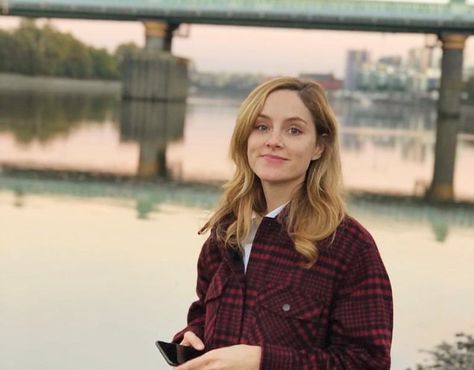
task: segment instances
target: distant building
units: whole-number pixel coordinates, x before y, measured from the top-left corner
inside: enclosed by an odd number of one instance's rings
[[[405,69],[403,68],[402,59],[400,56],[384,56],[379,58],[376,63],[367,63],[361,66],[356,76],[356,83],[355,81],[356,90],[378,92],[407,91],[407,77]]]
[[[336,79],[332,73],[330,74],[319,74],[306,73],[298,75],[300,78],[317,82],[326,90],[329,91],[339,90],[342,89],[343,85],[343,81],[339,79]]]
[[[370,62],[370,53],[366,50],[350,50],[347,52],[346,63],[345,78],[344,83],[344,87],[346,90],[353,91],[357,89],[357,83],[358,75],[362,67],[366,64]]]
[[[377,64],[399,68],[402,66],[402,57],[400,56],[384,56],[379,58]]]
[[[344,86],[347,91],[382,92],[409,92],[415,96],[426,97],[434,97],[440,86],[441,71],[442,51],[438,43],[434,43],[426,43],[426,46],[410,49],[407,56],[404,60],[401,56],[383,56],[373,63],[369,61],[369,52],[362,50],[352,50],[347,53],[346,72],[346,76]],[[463,80],[467,81],[471,76],[474,77],[474,66],[469,67],[465,67],[463,73]]]
[[[242,73],[229,73],[199,72],[196,70],[191,70],[190,77],[192,90],[198,92],[226,92],[232,94],[237,93],[246,94],[255,88],[259,84],[268,79],[266,76],[256,74]]]
[[[410,77],[409,80],[409,89],[414,92],[420,93],[436,91],[439,87],[441,72],[441,60],[442,52],[439,47],[423,47],[421,48],[416,48],[409,50],[406,68]]]
[[[414,48],[409,50],[408,54],[408,58],[406,67],[409,69],[424,73],[430,69],[440,69],[441,63],[441,56],[442,52],[440,48],[424,47],[419,48]]]

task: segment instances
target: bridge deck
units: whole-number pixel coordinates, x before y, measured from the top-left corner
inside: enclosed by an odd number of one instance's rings
[[[447,31],[474,33],[474,5],[461,2],[441,3],[416,3],[383,1],[347,0],[259,0],[85,0],[0,0],[0,12],[6,15],[48,17],[99,19],[130,20],[139,20],[154,19],[177,23],[191,23],[303,28],[316,28],[358,30],[404,32],[424,32],[435,33]]]

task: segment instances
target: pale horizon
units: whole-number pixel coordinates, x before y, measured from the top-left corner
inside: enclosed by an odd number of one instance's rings
[[[372,60],[387,55],[398,55],[405,59],[409,49],[424,46],[426,38],[424,34],[401,34],[374,32],[362,32],[319,30],[308,30],[276,28],[229,26],[191,25],[189,38],[174,37],[173,42],[173,53],[192,60],[197,70],[203,72],[235,72],[273,74],[332,73],[339,78],[343,78],[347,51],[351,49],[365,49],[370,51]],[[86,44],[112,51],[120,44],[127,42],[134,42],[140,46],[144,45],[144,26],[139,22],[54,19],[50,22],[58,29],[64,32],[69,32]],[[470,37],[466,42],[464,66],[474,66],[474,38]],[[14,29],[19,24],[19,18],[15,17],[0,16],[0,29]]]

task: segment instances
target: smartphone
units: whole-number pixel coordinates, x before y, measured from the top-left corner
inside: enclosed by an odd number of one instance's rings
[[[186,362],[203,354],[205,352],[197,350],[192,347],[183,346],[178,344],[173,343],[169,343],[161,341],[156,341],[156,345],[168,364],[172,366],[177,366]]]

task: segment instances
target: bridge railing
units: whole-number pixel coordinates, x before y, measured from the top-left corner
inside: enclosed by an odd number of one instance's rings
[[[290,10],[295,11],[313,12],[321,10],[335,10],[348,9],[352,11],[371,10],[377,11],[396,10],[414,12],[420,11],[434,13],[460,10],[472,7],[468,4],[430,3],[384,1],[346,0],[334,0],[330,1],[324,0],[229,0],[225,1],[221,0],[0,0],[0,4],[5,2],[8,6],[59,7],[64,8],[91,7],[99,9],[106,8],[149,9],[200,11],[210,10],[221,11],[256,11],[277,12]]]
[[[230,18],[234,16],[241,18],[252,18],[281,17],[281,19],[292,19],[296,21],[318,16],[361,17],[374,17],[390,19],[399,18],[440,21],[457,20],[473,22],[474,16],[474,6],[468,3],[457,2],[449,3],[425,3],[364,0],[224,0],[0,0],[0,8],[20,8],[36,9],[41,10],[48,9],[66,12],[81,11],[85,12],[90,11],[101,13],[113,12],[118,14],[135,13],[146,15],[167,14],[199,16],[216,16],[224,18]]]

